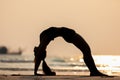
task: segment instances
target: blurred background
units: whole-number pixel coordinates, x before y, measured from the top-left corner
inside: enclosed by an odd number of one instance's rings
[[[97,55],[104,55],[102,54],[109,55],[119,55],[120,49],[120,30],[120,1],[118,0],[83,0],[59,0],[61,1],[55,0],[5,0],[0,0],[0,46],[4,46],[8,47],[10,52],[14,51],[18,51],[19,49],[23,50],[23,54],[26,54],[33,55],[33,50],[34,46],[38,46],[39,44],[39,36],[41,32],[49,27],[53,26],[58,27],[64,26],[75,30],[78,33],[87,41],[91,48],[92,52],[92,54]],[[76,47],[71,44],[67,43],[60,37],[59,37],[52,41],[47,48],[48,54],[50,56],[65,56],[65,53],[68,57],[68,55],[72,56],[73,55],[78,55],[80,52]]]

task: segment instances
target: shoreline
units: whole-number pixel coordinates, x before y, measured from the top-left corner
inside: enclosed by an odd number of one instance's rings
[[[14,75],[15,74],[11,75],[0,75],[0,80],[120,80],[120,76],[110,77],[96,76],[86,76],[72,75],[63,75],[49,76],[44,76],[46,75],[41,76],[27,75],[18,74]]]

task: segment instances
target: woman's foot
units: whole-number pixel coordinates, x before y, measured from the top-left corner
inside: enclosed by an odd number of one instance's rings
[[[45,61],[44,59],[43,61],[42,68],[45,75],[51,76],[55,76],[56,74],[56,73],[52,71]]]
[[[44,76],[44,74],[40,74],[36,73],[33,75],[38,76]]]
[[[109,76],[100,72],[96,72],[94,73],[90,73],[90,76]]]

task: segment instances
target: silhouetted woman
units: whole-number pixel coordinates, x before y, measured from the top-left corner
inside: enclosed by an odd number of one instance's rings
[[[63,39],[69,43],[73,43],[77,48],[81,50],[83,54],[83,58],[85,63],[90,71],[90,75],[93,76],[108,76],[104,74],[100,72],[99,72],[95,65],[94,61],[92,57],[90,48],[86,41],[78,34],[73,30],[68,28],[63,27],[59,28],[53,27],[51,27],[43,31],[40,35],[40,44],[37,51],[36,50],[35,57],[35,65],[34,74],[37,75],[38,75],[37,72],[39,66],[42,60],[44,61],[44,60],[46,56],[46,48],[50,41],[59,36],[63,37]]]

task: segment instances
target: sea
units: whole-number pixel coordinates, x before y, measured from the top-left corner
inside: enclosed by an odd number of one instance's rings
[[[0,54],[0,75],[35,75],[33,74],[34,72],[34,56],[32,55],[14,55],[10,54],[6,55]],[[77,75],[86,76],[84,75],[88,76],[90,73],[86,65],[85,64],[83,59],[82,56],[78,56],[76,57],[66,57],[68,58],[62,57],[50,57],[46,58],[46,61],[48,65],[51,69],[51,70],[56,72],[57,75]],[[100,72],[113,76],[120,76],[120,55],[93,55],[94,60],[97,68]],[[38,72],[42,74],[43,74],[42,68],[40,64],[39,70]],[[41,63],[42,65],[42,62]]]

